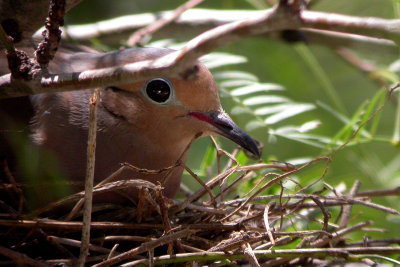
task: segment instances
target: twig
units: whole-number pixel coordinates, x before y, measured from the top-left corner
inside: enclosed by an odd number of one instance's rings
[[[249,243],[247,243],[242,245],[243,252],[245,255],[251,266],[252,267],[260,267],[260,264],[259,264],[257,259],[252,248],[251,247]]]
[[[185,170],[204,188],[207,192],[210,197],[211,202],[215,207],[216,205],[216,201],[214,196],[211,190],[199,177],[186,166],[186,164],[183,164]]]
[[[51,236],[47,237],[51,240],[56,241],[61,244],[70,245],[68,246],[76,247],[80,248],[82,246],[82,242],[80,241],[68,238],[64,238],[53,236]],[[93,251],[106,254],[110,253],[110,249],[109,249],[91,244],[88,244],[88,248]]]
[[[273,259],[281,257],[290,258],[304,257],[323,258],[329,257],[344,258],[354,261],[358,261],[361,259],[356,255],[350,255],[353,254],[396,254],[400,252],[400,248],[396,247],[369,247],[365,248],[359,247],[361,248],[317,248],[295,249],[285,249],[263,250],[253,250],[254,254],[257,259],[267,259],[271,258]],[[191,262],[196,261],[200,262],[207,261],[219,261],[228,259],[231,260],[241,260],[246,259],[246,255],[243,253],[237,253],[227,254],[223,252],[203,252],[199,253],[192,253],[178,254],[170,256],[162,256],[153,258],[156,265],[176,264],[183,262]],[[129,266],[145,266],[143,265],[147,260],[137,261],[135,265],[129,263]]]
[[[334,233],[333,233],[331,237],[327,236],[321,238],[311,243],[310,243],[309,247],[313,248],[317,247],[321,247],[332,241],[336,240],[342,236],[351,232],[357,231],[366,226],[372,225],[372,223],[371,221],[367,221],[365,222],[359,223],[353,226],[346,228],[340,230]]]
[[[83,214],[83,223],[81,243],[79,260],[78,261],[78,266],[83,267],[89,250],[90,237],[91,215],[92,209],[93,189],[93,185],[95,165],[96,138],[97,120],[97,103],[99,91],[97,88],[90,100],[89,123],[88,141],[87,150],[87,166],[85,180],[85,198]]]
[[[322,202],[315,196],[311,196],[311,200],[313,200],[321,210],[324,217],[323,224],[323,226],[322,231],[326,232],[328,228],[328,226],[329,220],[331,216],[330,213],[327,212]],[[319,235],[318,239],[320,237]]]
[[[59,27],[64,25],[64,17],[66,5],[66,0],[50,0],[49,11],[48,16],[45,23],[45,31],[42,32],[43,39],[38,46],[37,50],[35,51],[36,61],[41,65],[42,70],[46,70],[49,63],[54,57],[56,53],[61,36],[61,31]]]
[[[350,205],[345,205],[344,207],[343,205],[342,215],[340,219],[339,226],[341,228],[342,228],[346,227],[349,222],[350,216],[351,216],[352,206]],[[358,180],[356,180],[353,185],[349,193],[348,197],[353,198],[357,193],[361,185],[361,182]]]
[[[104,184],[103,185],[94,187],[93,196],[101,193],[113,191],[123,189],[134,187],[143,187],[151,189],[154,189],[156,186],[151,182],[139,179],[134,179],[130,180],[121,180]],[[64,198],[58,201],[51,203],[47,206],[34,211],[30,213],[27,217],[34,217],[40,214],[48,211],[56,207],[75,201],[80,200],[85,194],[84,192],[80,192]]]
[[[3,44],[6,49],[8,54],[13,53],[15,53],[15,49],[13,41],[13,38],[8,36],[4,29],[2,25],[0,23],[0,40],[2,44]]]
[[[392,189],[381,189],[365,191],[360,192],[355,195],[358,197],[363,197],[365,196],[370,197],[389,196],[396,196],[400,195],[400,186]]]
[[[264,225],[271,243],[273,247],[275,245],[275,241],[273,236],[269,225],[268,212],[269,212],[271,207],[275,206],[276,203],[274,202],[269,202],[265,207],[265,208],[263,216]]]
[[[0,220],[0,226],[4,226],[20,228],[34,228],[32,227],[55,229],[75,231],[81,231],[83,223],[81,222],[68,222],[45,219],[35,221],[33,220]],[[147,224],[143,223],[137,224],[130,223],[110,222],[91,222],[91,230],[131,230],[158,229],[163,230],[164,226],[161,224]],[[192,224],[188,225],[184,224],[181,226],[196,230],[212,230],[233,231],[240,230],[242,226],[235,224],[228,224],[210,223],[208,224],[203,223],[199,224]],[[173,224],[172,227],[176,227]]]
[[[205,188],[203,187],[188,198],[182,203],[171,211],[170,213],[175,213],[180,211],[187,207],[188,205],[199,198],[207,192]],[[218,185],[221,180],[228,176],[229,176],[234,173],[237,167],[238,166],[235,166],[223,172],[215,177],[211,180],[206,183],[206,186],[211,189]]]
[[[353,198],[353,199],[346,197],[324,196],[317,196],[318,198],[326,200],[330,200],[337,201],[332,203],[326,202],[322,203],[325,205],[329,205],[352,204],[358,204],[366,206],[386,212],[397,215],[400,213],[398,211],[381,205]],[[241,206],[245,204],[242,203],[247,203],[251,201],[269,200],[274,199],[279,199],[281,195],[275,195],[271,196],[259,196],[249,200],[249,198],[238,199],[224,202],[220,204],[225,205],[232,205],[236,203],[241,203]],[[309,199],[311,195],[299,194],[292,195],[285,195],[281,196],[282,198],[303,199]],[[311,206],[308,202],[301,205],[307,207]]]
[[[291,29],[297,29],[301,27],[336,30],[341,32],[360,33],[375,37],[384,37],[396,40],[400,34],[397,27],[400,22],[395,20],[391,20],[363,18],[303,10],[300,14],[294,14],[284,6],[265,11],[263,15],[242,21],[238,21],[223,25],[204,33],[189,41],[183,49],[160,58],[123,65],[94,70],[89,70],[78,73],[48,74],[38,77],[32,82],[12,82],[10,75],[0,76],[0,98],[21,96],[46,92],[50,91],[54,92],[58,91],[86,89],[104,86],[118,85],[148,79],[152,77],[173,76],[184,76],[193,65],[196,59],[226,44],[245,37],[257,35],[272,31]],[[19,88],[18,93],[13,89],[15,85]]]
[[[107,257],[107,259],[109,259],[113,257],[114,257],[117,247],[118,249],[119,244],[118,243],[114,245],[109,253]]]
[[[15,262],[17,266],[28,265],[36,267],[49,267],[52,265],[47,264],[47,263],[35,260],[31,258],[26,255],[7,248],[0,246],[0,254],[11,259]]]
[[[63,30],[64,37],[68,37],[77,41],[84,42],[94,38],[99,39],[109,44],[116,45],[120,44],[120,40],[126,40],[131,32],[155,23],[159,19],[164,19],[172,16],[173,11],[165,11],[157,14],[147,13],[119,17],[90,24],[80,25],[70,25]],[[202,9],[190,9],[185,12],[171,24],[164,27],[162,31],[154,33],[158,39],[169,38],[181,38],[183,33],[193,36],[217,26],[238,20],[242,20],[258,16],[265,11],[245,10],[224,10]],[[299,31],[305,36],[308,43],[324,45],[336,49],[342,47],[347,47],[355,50],[374,51],[379,50],[379,52],[391,54],[393,56],[397,54],[397,46],[393,41],[377,38],[368,37],[357,34],[349,34],[341,32],[336,32],[328,30],[303,29]],[[276,34],[272,34],[266,35],[264,34],[256,37],[267,38],[277,38]],[[39,37],[37,33],[35,36]]]
[[[201,3],[204,0],[191,0],[178,7],[169,17],[163,18],[153,23],[146,27],[139,30],[138,30],[130,36],[127,42],[128,46],[133,46],[142,40],[142,39],[145,35],[149,35],[159,30],[168,24],[172,22],[178,18],[182,13],[191,8]]]
[[[221,221],[225,220],[229,218],[235,214],[240,210],[249,202],[254,198],[260,193],[273,184],[289,176],[302,170],[312,164],[316,162],[322,161],[326,161],[328,159],[326,158],[316,158],[308,163],[294,170],[290,171],[275,178],[269,181],[252,195],[248,198],[236,209],[228,215],[224,217]]]
[[[101,267],[108,266],[119,263],[120,262],[133,256],[155,248],[169,243],[177,239],[185,236],[189,234],[190,232],[189,228],[167,235],[163,236],[156,240],[143,243],[138,247],[130,250],[112,258],[95,265],[92,266],[95,267]]]

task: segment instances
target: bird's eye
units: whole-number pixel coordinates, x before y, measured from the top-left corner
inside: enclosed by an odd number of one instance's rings
[[[162,104],[168,102],[169,99],[171,99],[173,92],[172,84],[169,80],[162,78],[156,78],[147,82],[144,87],[143,90],[145,94],[149,98],[153,101]]]

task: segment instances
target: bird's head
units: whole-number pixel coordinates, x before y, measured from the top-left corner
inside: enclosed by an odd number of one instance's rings
[[[162,144],[182,141],[186,143],[199,133],[203,135],[221,135],[235,142],[259,158],[260,152],[255,141],[249,135],[239,128],[223,110],[221,106],[216,85],[210,72],[203,64],[197,63],[194,68],[195,72],[187,78],[163,77],[158,77],[145,81],[114,87],[108,87],[102,94],[102,103],[106,110],[117,118],[125,121],[131,125],[135,131],[145,131],[149,142]],[[140,48],[136,52],[136,61],[155,58],[171,52],[173,50]],[[133,61],[125,56],[122,61]]]

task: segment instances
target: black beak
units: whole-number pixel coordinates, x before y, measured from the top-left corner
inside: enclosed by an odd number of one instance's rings
[[[216,129],[216,133],[217,133],[231,140],[245,149],[254,155],[258,158],[260,158],[261,154],[256,142],[246,133],[237,126],[232,120],[229,116],[224,113],[216,111],[212,111],[207,113],[193,112],[192,111],[190,115],[200,120],[205,121],[213,125]]]

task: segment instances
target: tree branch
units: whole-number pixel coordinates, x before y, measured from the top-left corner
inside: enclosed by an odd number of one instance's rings
[[[124,16],[91,24],[79,25],[73,25],[63,28],[64,37],[68,37],[76,41],[86,43],[92,38],[96,38],[108,44],[115,45],[119,45],[121,40],[126,40],[131,32],[150,25],[157,22],[157,19],[163,20],[173,15],[173,11],[166,11],[155,14],[147,13],[134,15]],[[252,17],[261,15],[265,11],[243,10],[222,10],[200,9],[189,9],[173,22],[163,27],[163,31],[158,31],[152,34],[156,38],[160,39],[167,38],[172,38],[182,40],[182,35],[185,38],[191,38],[211,28],[238,20],[245,20]],[[344,46],[357,49],[365,49],[369,51],[379,48],[381,51],[393,54],[397,53],[398,49],[394,42],[388,40],[362,36],[362,35],[341,33],[326,30],[306,29],[300,30],[309,43],[314,43],[335,48]],[[263,34],[259,37],[278,38],[277,34]],[[37,32],[34,38],[40,38],[39,32]],[[362,18],[366,20],[369,18]]]
[[[133,63],[112,67],[75,73],[51,74],[46,74],[31,81],[13,81],[10,75],[0,76],[0,98],[14,97],[40,93],[91,88],[131,83],[159,76],[181,76],[185,78],[192,73],[190,69],[198,58],[226,44],[246,37],[264,34],[268,32],[289,29],[298,29],[302,27],[334,30],[351,33],[358,32],[375,37],[384,37],[395,40],[400,36],[400,20],[389,20],[374,18],[365,18],[310,11],[303,11],[299,14],[294,14],[292,10],[285,5],[267,10],[260,15],[249,19],[232,22],[215,28],[204,33],[189,41],[183,49],[157,59]]]

